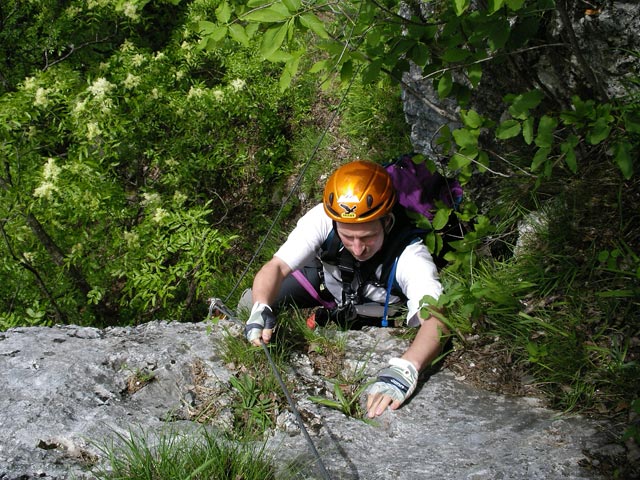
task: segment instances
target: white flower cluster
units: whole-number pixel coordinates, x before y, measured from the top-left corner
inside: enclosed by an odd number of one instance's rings
[[[51,158],[47,158],[47,162],[44,166],[43,171],[43,178],[47,180],[55,181],[58,177],[61,171],[60,167],[55,164],[55,159]]]
[[[188,199],[187,195],[179,191],[175,191],[174,194],[173,200],[176,205],[180,206]]]
[[[161,223],[164,219],[165,218],[169,216],[169,213],[164,209],[160,207],[157,207],[154,213],[153,220],[153,221],[157,223]]]
[[[231,86],[235,92],[237,92],[244,89],[246,85],[246,81],[242,79],[236,78],[238,79],[234,79],[231,83]]]
[[[151,192],[151,193],[146,192],[142,195],[143,197],[142,204],[146,206],[149,205],[155,205],[160,204],[161,200],[161,198],[159,194],[155,192]]]
[[[34,77],[27,77],[26,79],[25,77],[23,84],[23,88],[27,91],[34,90],[37,86],[36,78]]]
[[[50,90],[40,87],[36,90],[34,101],[34,106],[39,107],[44,107],[48,106],[49,102],[49,100],[47,96]]]
[[[192,86],[189,91],[186,98],[201,97],[204,95],[205,91],[201,88]]]
[[[134,54],[131,58],[131,61],[132,65],[136,67],[140,67],[144,63],[146,59],[145,55],[144,55],[140,53],[136,53],[138,54]]]
[[[124,15],[132,20],[137,20],[139,19],[139,15],[137,11],[137,6],[135,3],[131,2],[126,2],[123,7],[123,11]]]
[[[132,89],[136,87],[140,84],[141,78],[138,76],[128,73],[127,77],[126,78],[123,83],[126,89]]]
[[[94,81],[92,85],[87,89],[98,99],[104,98],[108,94],[110,90],[114,88],[114,85],[104,78],[102,77]]]
[[[124,239],[128,246],[130,248],[139,246],[139,234],[136,232],[128,231],[124,231]]]
[[[59,190],[56,185],[56,181],[61,171],[61,167],[57,166],[54,158],[48,158],[43,168],[43,180],[39,186],[34,191],[33,195],[37,198],[41,198],[49,200],[53,199],[53,194]]]
[[[96,122],[89,122],[87,125],[87,140],[91,140],[99,136],[102,132],[102,131],[99,126]]]

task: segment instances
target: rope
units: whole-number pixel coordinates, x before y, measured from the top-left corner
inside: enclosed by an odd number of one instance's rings
[[[230,319],[244,326],[240,320],[234,317],[228,309],[224,306],[236,291],[263,248],[279,219],[285,206],[289,201],[299,186],[312,161],[316,155],[326,135],[333,124],[359,72],[355,72],[329,121],[323,130],[310,155],[300,172],[288,194],[282,202],[268,230],[233,287],[223,301],[213,298],[209,299],[209,311],[207,320],[211,319],[213,308],[217,308]],[[305,426],[302,418],[285,384],[280,375],[266,344],[260,342],[272,370],[286,398],[292,412],[316,460],[324,479],[331,480],[328,472]]]
[[[268,362],[277,381],[284,394],[292,412],[314,456],[321,471],[322,475],[325,480],[330,480],[329,474],[305,426],[302,418],[281,376],[266,344],[262,340],[260,344],[267,358]],[[244,327],[244,323],[233,315],[233,314],[219,299],[213,298],[209,298],[209,311],[207,319],[211,318],[214,307],[222,313],[230,320]]]
[[[271,234],[283,210],[299,186],[312,161],[316,155],[322,142],[336,118],[359,72],[359,68],[353,75],[349,84],[346,89],[344,94],[336,107],[334,112],[315,145],[311,154],[305,163],[288,194],[282,202],[268,230],[262,239],[256,250],[231,290],[225,298],[225,303],[227,303],[238,288],[254,262],[263,248],[268,238]]]

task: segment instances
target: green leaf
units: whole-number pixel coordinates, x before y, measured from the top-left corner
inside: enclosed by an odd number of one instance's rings
[[[611,125],[606,117],[599,117],[596,121],[592,126],[589,132],[586,136],[587,141],[593,145],[596,145],[600,143],[604,140],[609,137],[611,129]]]
[[[470,4],[470,0],[453,0],[454,11],[457,16],[460,16],[466,11]]]
[[[451,73],[447,70],[440,78],[438,82],[437,90],[439,98],[443,99],[447,97],[452,90],[453,84]]]
[[[465,49],[454,47],[445,50],[441,58],[443,61],[451,63],[460,62],[468,58],[470,55],[470,51]]]
[[[466,67],[467,72],[467,76],[473,87],[476,88],[479,84],[481,80],[482,74],[482,69],[479,63],[475,63]]]
[[[326,69],[330,63],[326,60],[322,60],[315,62],[309,70],[310,73],[317,73]]]
[[[489,159],[488,154],[484,151],[480,151],[478,155],[477,161],[478,169],[479,172],[482,173],[486,172],[489,166]]]
[[[547,159],[550,152],[550,148],[539,148],[533,158],[531,166],[531,170],[535,172],[539,170],[540,166],[547,162]]]
[[[371,84],[377,81],[379,77],[382,64],[382,59],[377,59],[370,63],[363,69],[362,74],[362,80],[364,84]]]
[[[291,17],[289,11],[286,6],[281,3],[274,3],[269,6],[270,7],[253,10],[241,17],[244,20],[254,22],[273,23],[282,22]]]
[[[520,10],[524,4],[526,0],[505,0],[505,2],[510,9],[514,11]]]
[[[435,232],[431,231],[425,236],[424,240],[425,244],[429,250],[429,252],[435,252],[436,250],[436,243],[437,243],[436,239],[437,235],[436,236]]]
[[[306,13],[299,16],[300,23],[307,28],[323,39],[328,39],[329,37],[325,27],[324,23],[317,18],[317,16],[312,13]]]
[[[232,39],[246,47],[250,46],[249,45],[249,38],[241,24],[236,23],[232,23],[234,24],[229,25],[229,34]]]
[[[629,142],[622,141],[614,144],[614,161],[618,166],[622,173],[624,178],[629,181],[633,175],[633,158],[631,154],[632,146]]]
[[[498,16],[487,31],[487,43],[489,44],[491,51],[496,51],[501,48],[503,48],[511,34],[511,27],[507,19],[502,19]]]
[[[216,19],[217,17],[218,22],[225,24],[230,21],[232,10],[228,3],[226,1],[219,4],[215,11]]]
[[[205,48],[210,49],[214,48],[222,39],[226,37],[228,30],[227,26],[213,24],[210,22],[199,22],[213,25],[213,28],[209,25],[205,25],[205,30],[201,34],[205,42]]]
[[[489,0],[488,5],[488,9],[490,13],[494,13],[502,7],[505,1],[506,0]]]
[[[471,163],[472,159],[466,156],[462,155],[458,153],[455,153],[449,162],[448,166],[453,170],[457,170],[463,168]]]
[[[537,136],[535,140],[535,144],[539,147],[544,148],[550,148],[553,144],[553,134],[557,125],[558,121],[554,118],[546,115],[543,115],[540,119],[538,126]]]
[[[463,148],[468,147],[477,147],[477,144],[479,132],[475,130],[471,130],[464,128],[460,129],[455,129],[452,133],[457,145]]]
[[[346,82],[350,81],[353,76],[353,64],[352,60],[346,60],[348,61],[344,62],[340,70],[340,77],[342,82]]]
[[[483,124],[484,118],[474,110],[461,110],[460,114],[463,122],[465,126],[472,129],[476,129],[480,128]]]
[[[287,8],[290,13],[294,13],[298,11],[300,9],[301,5],[301,0],[282,0],[282,2]]]
[[[534,130],[534,117],[527,117],[522,123],[522,131],[524,140],[527,145],[531,144],[533,140]]]
[[[640,133],[640,112],[630,111],[632,112],[625,112],[623,116],[624,122],[624,127],[627,132],[634,133]]]
[[[523,120],[529,115],[529,110],[538,106],[544,97],[543,93],[539,90],[534,90],[515,96],[509,110],[510,113],[514,118]]]
[[[440,230],[445,227],[449,219],[452,209],[448,208],[439,208],[436,213],[433,219],[432,223],[434,230]]]
[[[470,159],[475,159],[478,155],[479,151],[477,145],[471,145],[460,148],[458,153]]]
[[[253,38],[256,33],[258,32],[259,28],[259,24],[257,23],[249,23],[245,28],[246,33],[249,38]]]
[[[264,33],[260,47],[260,53],[265,59],[269,60],[272,55],[281,47],[287,33],[288,27],[287,23],[282,25],[271,27]]]
[[[295,55],[288,61],[286,63],[279,80],[279,87],[281,92],[284,92],[290,86],[291,82],[298,70],[298,67],[302,51]]]
[[[268,60],[271,62],[276,63],[284,63],[292,59],[293,55],[289,53],[282,50],[277,50],[270,56]]]
[[[422,43],[418,42],[409,50],[408,55],[415,64],[419,66],[424,66],[427,62],[429,58],[429,49]]]
[[[521,132],[521,125],[519,121],[514,119],[510,119],[503,122],[497,127],[496,132],[496,137],[503,140],[515,137]]]
[[[208,36],[209,35],[219,27],[216,23],[209,21],[199,21],[196,26],[197,32],[200,35],[204,36]]]

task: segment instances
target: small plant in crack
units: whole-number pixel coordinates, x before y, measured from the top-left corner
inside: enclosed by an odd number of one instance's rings
[[[141,368],[131,369],[124,364],[123,369],[130,371],[130,375],[127,377],[126,382],[125,392],[128,394],[133,394],[145,387],[148,384],[155,380],[155,373],[147,368]]]
[[[237,424],[242,427],[242,431],[247,432],[249,436],[254,436],[259,435],[275,426],[275,420],[279,410],[278,406],[281,402],[278,396],[273,389],[267,390],[249,374],[244,373],[230,379],[230,383],[237,393],[237,401],[234,405],[234,417]]]
[[[365,373],[366,362],[351,372],[347,371],[335,378],[328,380],[333,386],[333,398],[315,396],[311,396],[309,399],[314,402],[337,410],[350,417],[361,419],[365,419],[365,411],[360,400],[366,390],[372,382]]]

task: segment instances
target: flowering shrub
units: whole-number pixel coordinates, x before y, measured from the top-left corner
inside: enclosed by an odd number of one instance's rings
[[[96,0],[89,2],[72,2],[77,22],[89,25],[114,22],[126,28],[126,35],[109,43],[85,65],[86,56],[61,56],[57,62],[31,72],[0,98],[0,146],[5,163],[0,178],[0,274],[4,283],[0,299],[0,329],[20,323],[20,318],[39,318],[41,322],[75,322],[89,324],[134,323],[153,317],[188,319],[203,312],[197,308],[217,285],[219,259],[233,242],[233,233],[214,228],[225,214],[236,207],[234,189],[252,189],[250,179],[258,165],[270,165],[258,171],[267,183],[277,182],[287,168],[287,115],[296,96],[280,94],[277,75],[256,58],[251,47],[202,51],[197,38],[177,25],[162,49],[147,48],[151,40],[145,36],[145,24],[156,29],[173,27],[160,13],[154,16],[146,1],[119,2]],[[187,20],[208,2],[187,2],[180,8]],[[51,29],[69,34],[66,13],[59,13]],[[45,8],[43,15],[54,14]]]

